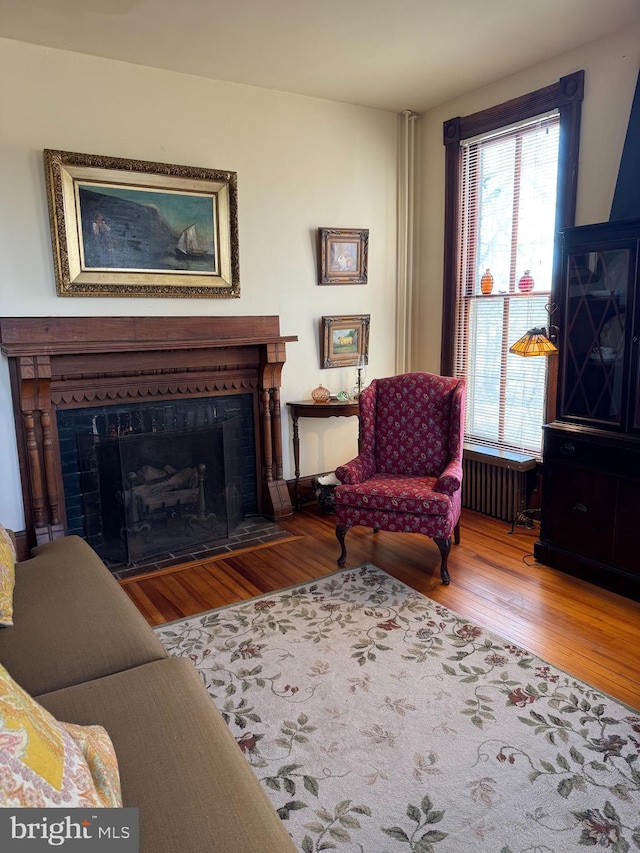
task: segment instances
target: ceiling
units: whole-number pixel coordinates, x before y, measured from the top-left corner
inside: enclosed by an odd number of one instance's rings
[[[0,37],[221,80],[398,112],[407,109],[421,112],[609,34],[640,23],[640,0],[0,0]]]

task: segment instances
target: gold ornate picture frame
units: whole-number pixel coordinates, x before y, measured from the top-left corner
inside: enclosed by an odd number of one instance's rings
[[[46,149],[44,159],[56,285],[58,296],[133,296],[235,298],[240,296],[238,227],[237,174],[232,172]]]
[[[368,361],[370,315],[338,315],[322,317],[321,338],[321,368],[327,368],[354,366],[364,366]]]
[[[341,284],[366,284],[368,280],[368,251],[369,233],[368,229],[346,229],[318,228],[318,285]]]

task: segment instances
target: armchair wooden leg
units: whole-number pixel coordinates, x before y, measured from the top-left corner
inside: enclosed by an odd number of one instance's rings
[[[441,554],[441,569],[440,569],[442,584],[447,586],[450,582],[450,576],[447,567],[448,556],[451,548],[451,538],[441,539],[443,538],[433,538]]]
[[[454,528],[454,543],[457,545],[461,544],[460,543],[460,522],[458,521]]]
[[[340,567],[344,567],[346,563],[346,556],[345,536],[348,530],[347,526],[338,524],[336,527],[336,535],[341,547],[341,553],[337,561],[337,562]]]

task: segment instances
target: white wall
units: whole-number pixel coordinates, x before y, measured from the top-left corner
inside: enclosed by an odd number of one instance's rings
[[[442,139],[443,122],[457,116],[468,115],[554,83],[561,77],[581,69],[585,69],[585,92],[582,110],[576,225],[589,224],[608,220],[640,64],[640,26],[617,34],[533,68],[434,109],[419,120],[417,149],[420,157],[420,184],[416,194],[421,201],[417,246],[417,295],[414,304],[414,368],[439,372],[440,360],[444,222],[444,181],[445,151]]]
[[[0,39],[0,239],[0,312],[1,316],[184,315],[230,315],[279,314],[282,334],[299,336],[299,342],[288,345],[282,386],[285,478],[293,477],[290,423],[284,402],[307,398],[320,381],[334,393],[353,384],[353,369],[319,369],[319,317],[336,314],[371,314],[369,378],[394,373],[397,118],[394,114],[178,74]],[[42,160],[42,149],[47,148],[232,170],[238,172],[241,299],[58,298],[55,291]],[[369,281],[368,286],[317,286],[315,235],[318,227],[370,228]],[[354,418],[300,421],[302,475],[330,470],[356,453],[357,423]],[[0,469],[4,474],[0,497],[0,522],[19,530],[24,525],[6,356],[0,360]]]

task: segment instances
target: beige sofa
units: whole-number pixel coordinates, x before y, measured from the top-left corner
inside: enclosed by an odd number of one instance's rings
[[[13,627],[0,629],[0,660],[12,677],[59,720],[83,725],[102,724],[110,736],[118,758],[124,806],[139,808],[141,853],[282,853],[296,850],[283,824],[205,689],[190,660],[169,657],[155,635],[94,551],[81,539],[72,535],[36,548],[31,559],[16,564]]]

